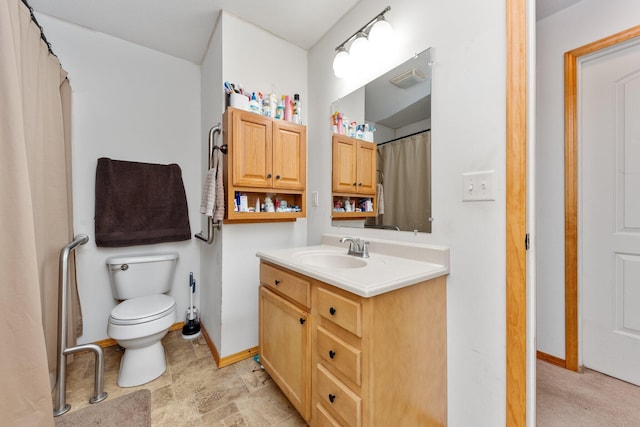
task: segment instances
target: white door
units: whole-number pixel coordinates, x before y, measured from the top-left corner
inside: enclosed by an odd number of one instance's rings
[[[579,153],[580,171],[579,175],[580,201],[579,207],[580,229],[579,248],[580,270],[579,282],[582,295],[582,364],[587,367],[640,386],[640,40],[632,40],[584,58],[579,67]]]

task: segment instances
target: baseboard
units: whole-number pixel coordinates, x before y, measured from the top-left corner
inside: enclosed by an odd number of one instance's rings
[[[105,348],[117,345],[116,341],[110,338],[102,340],[100,340],[93,343],[103,348]],[[169,332],[174,331],[180,329],[182,329],[184,325],[184,322],[176,322],[178,323],[174,323],[169,329]]]
[[[201,332],[204,337],[218,367],[221,368],[238,362],[245,359],[255,356],[258,352],[258,346],[221,358],[218,351],[213,342],[210,338],[202,322],[200,324],[201,328]],[[116,341],[110,338],[94,342],[101,347],[105,348],[117,345]],[[178,322],[169,327],[169,332],[182,329],[184,325],[184,322]]]
[[[215,361],[218,368],[221,368],[238,362],[245,359],[255,356],[258,352],[258,346],[221,358],[218,351],[213,342],[209,336],[204,326],[201,321],[201,331],[213,356]]]
[[[566,361],[563,359],[548,354],[540,351],[537,351],[537,359],[541,360],[554,365],[564,368],[566,368]]]

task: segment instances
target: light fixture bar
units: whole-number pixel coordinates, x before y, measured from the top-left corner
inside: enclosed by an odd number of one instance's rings
[[[385,13],[391,10],[391,6],[387,6],[384,10],[377,15],[354,33],[343,42],[334,49],[338,52],[341,48],[344,49],[345,45],[363,31],[377,21],[380,17],[384,17]]]

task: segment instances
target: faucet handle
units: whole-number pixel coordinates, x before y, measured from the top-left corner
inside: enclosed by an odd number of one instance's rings
[[[362,257],[367,258],[369,257],[368,246],[371,243],[368,241],[362,241],[361,249]]]

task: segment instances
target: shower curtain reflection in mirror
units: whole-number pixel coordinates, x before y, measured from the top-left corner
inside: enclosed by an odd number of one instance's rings
[[[431,131],[427,130],[401,139],[378,145],[378,183],[382,185],[383,203],[379,205],[379,214],[375,217],[367,220],[366,226],[370,227],[417,231],[431,233]]]

